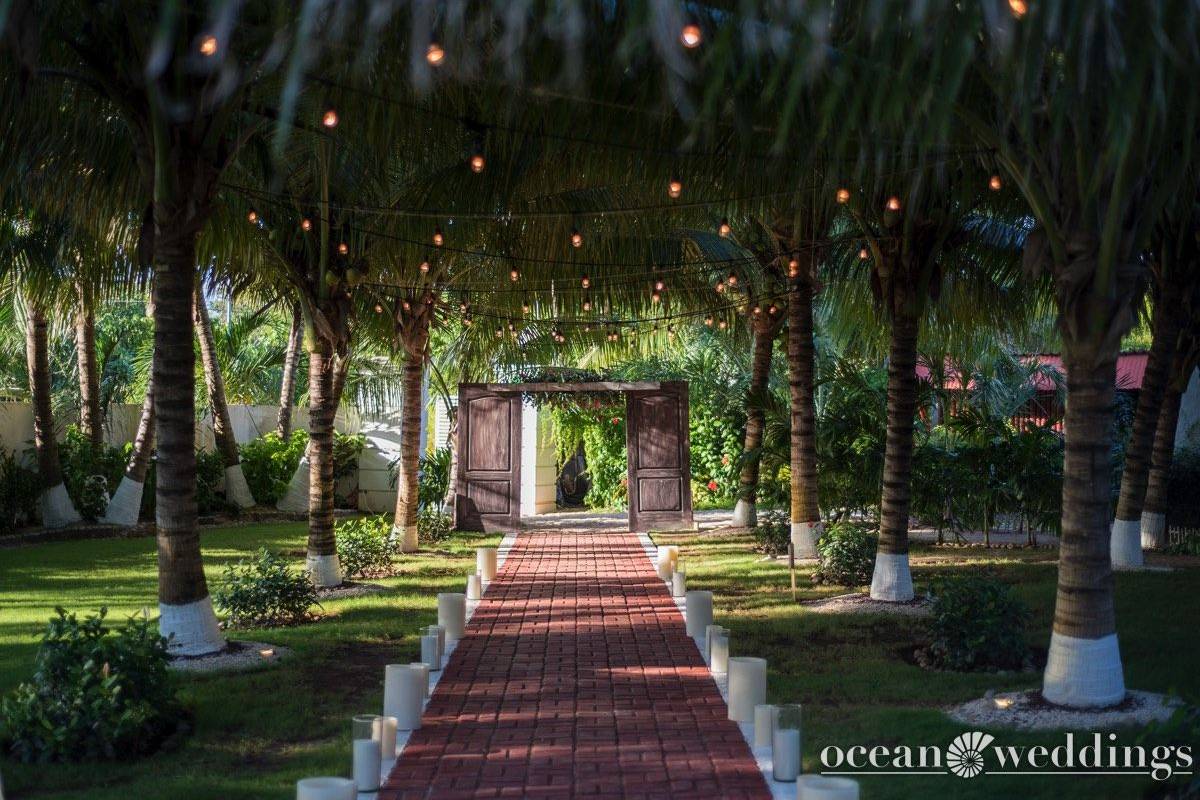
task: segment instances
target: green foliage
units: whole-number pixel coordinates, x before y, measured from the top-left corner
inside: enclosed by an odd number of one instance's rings
[[[551,417],[558,454],[559,463],[566,462],[582,444],[587,464],[585,475],[590,482],[590,488],[583,501],[591,508],[619,509],[625,507],[627,500],[627,471],[625,410],[622,404],[595,397],[551,406]]]
[[[60,461],[65,485],[78,511],[85,521],[94,522],[104,514],[109,497],[116,489],[122,477],[126,463],[123,449],[102,444],[95,445],[73,424],[67,428],[65,439],[60,445]]]
[[[886,391],[887,377],[885,368],[848,361],[836,361],[823,366],[817,413],[818,419],[817,451],[818,463],[818,488],[820,507],[827,512],[835,510],[864,511],[876,507],[880,497],[886,429]]]
[[[366,437],[362,434],[344,434],[334,431],[333,444],[334,482],[357,473],[359,457],[365,445]],[[336,497],[338,508],[357,508],[357,497]]]
[[[237,508],[227,503],[219,489],[224,477],[224,460],[218,451],[202,451],[198,450],[196,454],[196,491],[197,513],[201,515],[233,510]]]
[[[351,578],[377,574],[391,574],[393,570],[392,556],[396,548],[392,535],[392,519],[386,515],[378,515],[353,518],[340,521],[335,526],[336,544],[339,563],[344,575]]]
[[[21,761],[38,762],[126,758],[154,751],[178,726],[182,713],[168,669],[167,641],[159,635],[156,623],[144,618],[132,618],[116,632],[103,622],[108,609],[81,621],[60,607],[52,618],[37,653],[33,678],[0,701],[0,745]]]
[[[817,544],[819,564],[814,574],[814,581],[845,586],[859,586],[869,581],[872,574],[878,541],[878,537],[863,526],[845,522],[839,522],[829,526]]]
[[[758,550],[772,556],[780,555],[787,552],[790,542],[790,520],[788,514],[778,510],[772,510],[760,515],[759,524],[753,529],[752,533]]]
[[[36,472],[26,468],[17,461],[15,454],[0,448],[0,530],[11,531],[19,526],[33,521],[37,513],[37,501],[41,488],[41,482]]]
[[[695,496],[716,504],[731,504],[735,498],[738,481],[738,456],[742,447],[744,418],[738,423],[720,415],[718,410],[710,405],[706,398],[690,395],[690,457],[692,478],[703,490]]]
[[[259,504],[273,506],[283,497],[304,453],[308,440],[307,432],[295,429],[285,441],[275,431],[269,432],[239,446],[241,464],[252,495]]]
[[[1166,496],[1167,506],[1165,514],[1167,523],[1172,527],[1200,528],[1200,494],[1196,490],[1200,485],[1200,448],[1186,447],[1176,451],[1168,474]]]
[[[452,451],[449,446],[437,448],[421,456],[418,489],[419,507],[424,508],[439,508],[449,486]]]
[[[931,641],[926,653],[930,663],[939,668],[957,671],[1013,670],[1022,668],[1029,656],[1025,635],[1025,625],[1029,618],[1029,611],[1006,583],[990,578],[966,576],[945,579],[935,583],[931,591],[933,599],[929,630]]]
[[[438,544],[448,539],[452,532],[453,521],[451,516],[443,513],[435,506],[428,506],[421,509],[418,515],[418,539],[421,544]]]
[[[220,586],[213,594],[214,603],[223,613],[227,614],[232,625],[244,627],[295,624],[309,619],[311,607],[317,603],[316,590],[304,571],[293,571],[284,557],[264,547],[259,549],[253,558],[229,565],[225,568]]]

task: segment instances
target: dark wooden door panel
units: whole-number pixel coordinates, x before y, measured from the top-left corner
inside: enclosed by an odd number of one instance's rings
[[[627,438],[630,529],[637,531],[689,528],[693,525],[690,473],[689,421],[687,384],[682,382],[663,382],[659,389],[627,391]]]
[[[519,514],[521,423],[521,396],[517,394],[501,394],[477,384],[464,384],[460,386],[458,417],[459,431],[458,473],[456,477],[455,526],[457,530],[509,531],[519,526]]]

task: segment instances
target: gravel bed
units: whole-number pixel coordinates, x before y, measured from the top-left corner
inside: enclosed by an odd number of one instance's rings
[[[930,615],[930,600],[921,596],[902,603],[872,600],[868,594],[860,592],[801,602],[799,606],[817,613],[865,613],[888,614],[916,617],[923,617]]]
[[[182,672],[200,673],[244,670],[279,661],[290,656],[292,651],[288,648],[267,643],[236,640],[230,640],[224,650],[203,656],[178,656],[171,659],[169,668]]]
[[[1076,709],[1051,705],[1044,700],[1038,690],[1031,691],[993,694],[946,709],[950,718],[963,724],[980,727],[1005,728],[1027,731],[1066,729],[1105,730],[1118,727],[1133,726],[1144,727],[1153,721],[1166,721],[1182,703],[1178,699],[1155,693],[1139,691],[1129,691],[1124,702],[1112,709]]]

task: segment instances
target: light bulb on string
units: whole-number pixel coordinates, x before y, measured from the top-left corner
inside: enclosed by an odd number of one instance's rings
[[[495,337],[497,338],[501,338],[503,334],[503,332],[502,328],[498,326],[495,330]]]
[[[727,327],[727,321],[723,319],[721,320],[720,320],[718,324],[718,328],[721,330],[725,330]]]
[[[661,299],[660,291],[656,290],[651,293],[651,299],[652,303],[658,303]]]
[[[427,62],[431,65],[436,67],[441,65],[444,61],[445,57],[445,52],[441,45],[435,41],[430,43],[427,48],[425,56]]]
[[[892,196],[888,198],[885,206],[887,211],[894,212],[900,211],[901,207],[900,199],[896,196]]]
[[[468,316],[463,319],[464,326],[469,327],[473,326],[473,320]]]
[[[306,218],[302,218],[300,225],[301,229],[306,232],[311,231],[312,227],[312,223],[310,219]]]
[[[332,129],[338,125],[339,119],[337,112],[331,108],[323,112],[321,120],[324,127]]]
[[[993,174],[990,178],[988,183],[989,187],[992,191],[999,191],[1003,185],[1001,177],[997,174]]]
[[[583,301],[582,306],[583,311],[588,312],[592,311],[592,302],[589,296],[585,296]]]
[[[461,302],[459,306],[460,312],[465,313],[468,309],[469,305],[465,302]]]
[[[531,308],[529,300],[527,294],[523,300],[522,307],[522,313],[526,315],[530,313]]]
[[[654,286],[655,290],[660,291],[664,290],[665,286],[664,281],[659,277],[655,278]]]
[[[444,243],[444,236],[440,226],[436,226],[432,238],[433,245],[440,248]]]
[[[570,239],[573,247],[580,248],[583,243],[583,238],[581,232],[576,228],[572,228]]]
[[[726,289],[726,284],[724,280],[719,280],[715,286],[715,291],[718,293],[724,293]]]
[[[705,326],[710,327],[714,326],[714,318],[710,315],[705,317],[704,322]]]
[[[589,277],[585,275],[581,280],[581,284],[582,288],[588,288],[592,285]]]
[[[859,257],[862,261],[868,259],[870,255],[868,249],[865,247],[859,250]]]
[[[252,224],[257,223],[258,219],[258,215],[255,209],[251,208],[247,213],[247,217],[248,221]]]
[[[718,235],[722,238],[728,238],[731,234],[731,228],[726,218],[722,218],[718,227]]]
[[[682,183],[678,177],[678,176],[673,175],[669,181],[668,186],[668,194],[671,199],[676,199],[680,197],[682,192]]]
[[[344,242],[340,242],[337,246],[337,250],[339,254],[344,255],[348,254],[348,245]]]
[[[514,267],[510,271],[509,275],[510,281],[515,282],[520,279],[520,273],[518,269]]]
[[[219,43],[216,37],[212,35],[205,35],[200,40],[198,47],[200,54],[206,57],[213,57],[217,52]]]
[[[730,287],[736,286],[738,282],[738,275],[734,272],[730,272],[727,278],[727,282]]]
[[[430,270],[430,264],[427,259],[420,262],[419,269],[422,274],[427,274]]]
[[[778,307],[774,304],[768,305],[768,315],[776,315],[778,312]]]
[[[1028,11],[1028,5],[1026,0],[1009,0],[1008,4],[1011,12],[1016,19],[1020,19],[1024,17]]]
[[[849,202],[850,198],[850,191],[846,188],[843,187],[836,190],[836,200],[838,204],[845,204]]]
[[[484,172],[486,162],[484,156],[480,151],[476,150],[471,156],[469,161],[472,171],[477,174]]]
[[[754,305],[752,308],[752,314],[756,316],[761,315],[762,310],[759,305]]]
[[[374,307],[374,310],[376,314],[380,314],[383,312],[383,308],[381,304],[377,303],[376,303]]]
[[[800,270],[799,260],[794,256],[789,259],[788,266],[788,276],[792,278],[798,277]]]
[[[694,22],[689,22],[682,27],[680,34],[680,42],[685,48],[694,49],[702,43],[703,39],[703,32],[699,25]]]

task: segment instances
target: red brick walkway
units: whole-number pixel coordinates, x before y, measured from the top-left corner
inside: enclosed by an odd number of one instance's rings
[[[723,701],[662,582],[658,580],[634,533],[522,532],[453,655],[426,710],[421,730],[414,732],[380,795],[380,800],[475,798],[770,798],[767,787],[736,724],[727,720]]]

